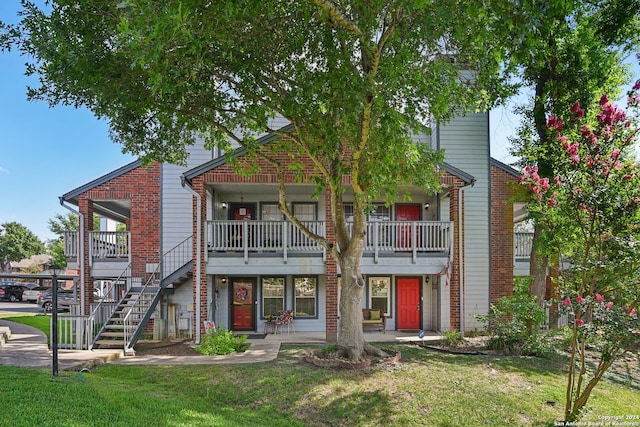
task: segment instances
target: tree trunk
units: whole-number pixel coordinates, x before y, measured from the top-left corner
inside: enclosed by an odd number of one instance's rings
[[[531,280],[529,290],[530,295],[535,296],[536,301],[541,308],[544,307],[546,288],[547,269],[548,267],[549,259],[548,255],[539,253],[535,248],[542,232],[542,227],[537,224],[536,223],[534,231],[533,243],[530,261],[530,270]]]
[[[338,333],[337,345],[345,354],[350,359],[356,361],[364,358],[364,337],[362,325],[362,299],[364,291],[364,281],[360,274],[359,269],[354,266],[352,262],[341,262],[340,265],[342,274],[341,280],[340,304],[339,309],[340,319]]]
[[[359,227],[359,223],[364,224],[364,221],[354,221],[352,235],[345,251],[340,253],[337,260],[341,270],[341,286],[339,312],[340,317],[337,341],[337,346],[343,356],[354,362],[365,359],[369,355],[384,357],[388,356],[384,351],[372,346],[365,341],[362,323],[362,302],[365,286],[365,282],[361,273],[361,262],[366,235],[364,226]]]

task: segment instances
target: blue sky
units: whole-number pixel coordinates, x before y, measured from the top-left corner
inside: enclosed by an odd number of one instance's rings
[[[48,228],[48,221],[58,213],[65,215],[70,211],[60,205],[59,196],[134,160],[132,156],[123,154],[120,146],[109,139],[107,122],[97,120],[89,110],[61,106],[49,107],[45,102],[26,102],[26,85],[37,86],[37,79],[24,77],[24,65],[27,59],[16,52],[0,54],[0,223],[16,221],[28,228],[40,238],[46,240],[54,237]],[[508,154],[507,137],[513,134],[518,122],[508,107],[492,111],[490,121],[491,155],[508,164],[512,159]],[[0,20],[7,23],[16,23],[20,0],[0,0]],[[43,4],[44,0],[37,0],[36,3]],[[640,75],[636,66],[636,77]]]

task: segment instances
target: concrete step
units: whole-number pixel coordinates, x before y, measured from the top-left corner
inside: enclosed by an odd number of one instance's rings
[[[100,339],[95,341],[94,346],[97,346],[101,348],[122,348],[124,344],[124,340],[114,340]]]
[[[120,338],[124,339],[124,331],[120,331],[122,332],[102,332],[100,335],[100,337],[112,338]]]

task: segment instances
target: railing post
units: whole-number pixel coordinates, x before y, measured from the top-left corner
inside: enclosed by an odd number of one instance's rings
[[[379,231],[380,223],[375,221],[374,226],[373,233],[373,237],[374,257],[374,263],[377,264],[379,260]]]
[[[414,220],[411,225],[412,229],[412,235],[411,233],[412,241],[412,262],[414,265],[417,261],[417,236],[418,232],[417,228],[417,224]]]
[[[288,249],[289,245],[288,238],[288,228],[290,223],[286,221],[283,225],[282,230],[283,230],[282,234],[283,250],[283,262],[286,264],[288,260],[287,258],[288,254]]]
[[[242,224],[242,228],[243,230],[242,234],[243,246],[244,260],[245,264],[248,264],[248,247],[249,233],[248,220],[244,219]]]

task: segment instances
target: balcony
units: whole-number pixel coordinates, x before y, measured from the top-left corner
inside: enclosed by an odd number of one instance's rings
[[[117,276],[122,270],[122,262],[130,262],[131,246],[130,233],[125,231],[108,232],[104,231],[91,231],[89,234],[89,262],[92,268],[92,275],[109,276],[114,274]],[[68,267],[78,269],[78,258],[81,251],[78,231],[66,231],[64,235],[64,254],[68,261]]]
[[[514,275],[518,276],[529,275],[530,259],[533,243],[533,233],[529,232],[516,232],[514,235]]]
[[[211,256],[221,256],[214,253],[231,253],[248,263],[250,257],[271,256],[262,254],[278,254],[286,263],[290,256],[305,257],[321,255],[323,260],[327,259],[325,249],[306,236],[291,223],[287,221],[231,220],[206,221],[206,243]],[[429,254],[448,255],[453,239],[453,227],[451,222],[423,221],[380,221],[367,223],[367,238],[364,249],[364,257],[373,257],[374,263],[382,256],[403,256],[411,258],[415,264],[417,257]],[[325,236],[326,226],[325,221],[304,221],[304,225],[317,235]]]

